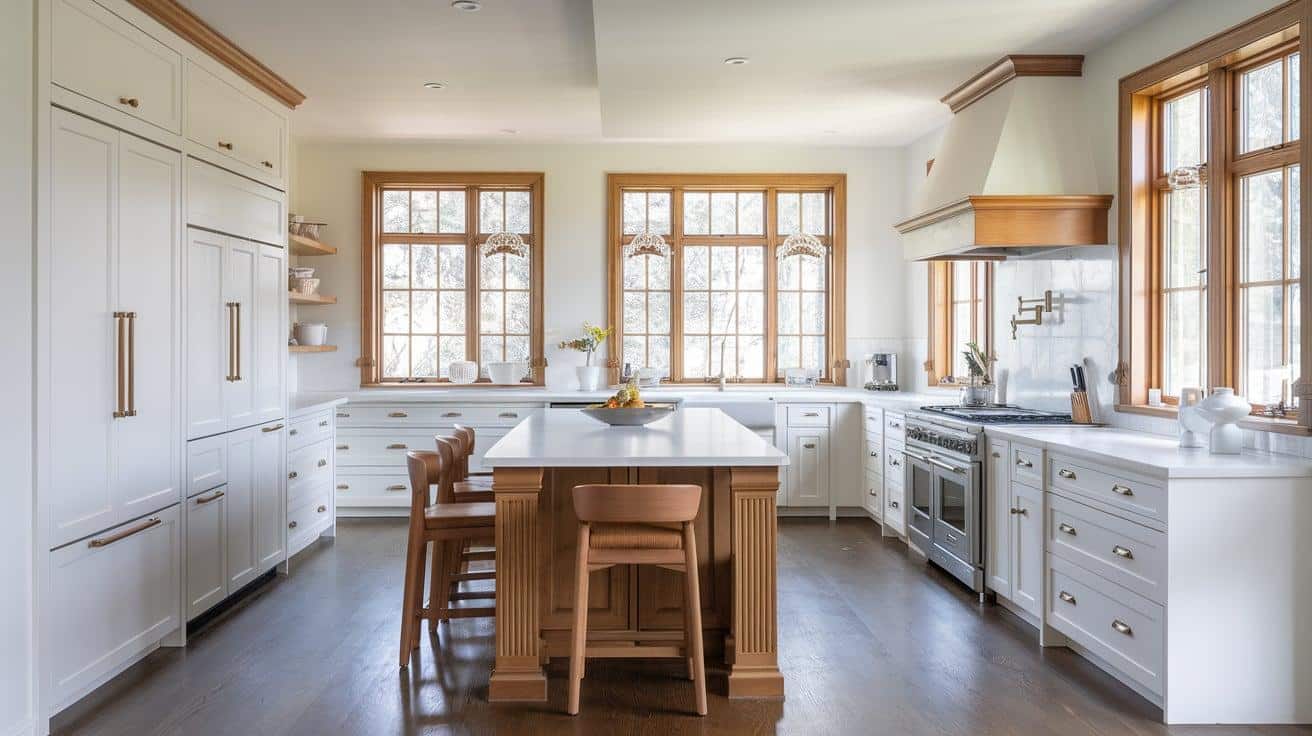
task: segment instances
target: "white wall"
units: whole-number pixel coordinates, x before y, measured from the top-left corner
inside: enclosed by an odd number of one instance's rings
[[[1006,400],[1051,410],[1069,406],[1064,398],[1070,383],[1066,366],[1087,357],[1094,366],[1088,377],[1103,410],[1103,418],[1118,425],[1167,435],[1175,432],[1174,421],[1112,412],[1113,386],[1108,377],[1118,357],[1117,272],[1114,247],[1087,249],[1077,256],[1041,261],[1009,261],[997,265],[994,298],[994,346],[999,358],[999,368],[1007,374]],[[1102,47],[1086,54],[1083,79],[1076,83],[1084,87],[1085,133],[1090,138],[1099,192],[1117,194],[1117,100],[1119,79],[1193,44],[1280,4],[1271,0],[1188,0],[1174,5],[1130,29]],[[926,356],[926,270],[923,264],[907,265],[908,330],[915,368],[916,386],[925,387],[926,375],[918,368]],[[1059,295],[1054,315],[1046,315],[1043,326],[1022,326],[1017,340],[1011,341],[1009,322],[1018,296],[1036,298],[1049,288]],[[906,186],[917,187],[924,177],[924,160],[933,156],[943,135],[937,130],[903,148]],[[1247,444],[1312,457],[1312,440],[1246,431]],[[1110,241],[1116,243],[1116,201],[1109,213]],[[909,190],[908,203],[915,200],[914,190]]]
[[[11,348],[9,359],[0,362],[0,405],[5,406],[5,418],[0,427],[0,468],[4,468],[4,482],[0,487],[5,512],[0,515],[0,590],[6,591],[0,610],[0,735],[27,733],[32,729],[32,561],[33,529],[32,426],[33,418],[32,331],[34,95],[33,73],[34,0],[3,0],[0,4],[0,93],[6,104],[0,107],[0,235],[0,314],[4,314],[4,339]]]
[[[847,317],[848,357],[854,362],[849,381],[861,381],[858,359],[867,351],[900,348],[905,326],[902,268],[888,268],[900,258],[900,247],[891,225],[904,209],[899,149],[761,145],[587,144],[463,144],[301,141],[297,146],[292,190],[294,212],[329,222],[325,238],[340,249],[337,257],[302,259],[320,270],[322,293],[338,295],[338,305],[300,310],[302,320],[327,321],[331,341],[342,347],[337,353],[298,356],[296,386],[301,390],[337,390],[358,387],[359,308],[361,170],[504,171],[545,171],[545,217],[546,243],[544,313],[549,385],[567,386],[573,382],[571,366],[581,362],[579,355],[556,352],[554,344],[577,331],[583,321],[607,324],[607,253],[605,245],[606,174],[626,172],[719,172],[846,173],[848,250]]]

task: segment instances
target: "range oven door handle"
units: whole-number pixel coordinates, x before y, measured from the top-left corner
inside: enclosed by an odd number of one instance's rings
[[[931,456],[926,460],[931,464],[939,468],[956,474],[961,475],[966,473],[966,469],[961,467],[951,465],[940,460],[936,457]]]
[[[923,462],[931,462],[930,457],[913,452],[904,448],[902,451],[903,455],[909,458]]]

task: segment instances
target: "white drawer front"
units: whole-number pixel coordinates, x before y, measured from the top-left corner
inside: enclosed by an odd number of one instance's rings
[[[883,440],[882,435],[867,434],[864,450],[864,465],[866,472],[881,475],[884,473],[884,457]]]
[[[863,501],[866,508],[877,518],[882,517],[884,500],[883,481],[882,476],[867,472],[864,476],[864,496]]]
[[[402,473],[406,472],[406,451],[411,450],[436,450],[435,436],[442,432],[431,429],[359,429],[341,430],[338,434],[335,455],[337,466],[341,468],[355,466],[381,466],[398,467]]]
[[[1048,494],[1048,532],[1050,552],[1159,603],[1165,603],[1165,584],[1167,544],[1166,534],[1112,515],[1054,494]]]
[[[905,532],[905,492],[903,486],[899,484],[886,484],[885,491],[885,500],[884,521],[886,525],[900,533]]]
[[[187,86],[187,136],[193,142],[217,154],[225,163],[244,174],[280,182],[284,179],[286,122],[284,117],[267,108],[230,84],[192,62],[186,64]]]
[[[905,441],[905,418],[903,414],[899,413],[886,411],[884,414],[884,433],[887,441],[895,441],[900,443]]]
[[[288,438],[288,448],[293,450],[331,438],[333,430],[333,417],[331,412],[324,412],[294,420],[289,423]]]
[[[225,563],[226,533],[226,509],[225,500],[226,488],[218,488],[188,499],[184,504],[187,529],[186,603],[188,620],[195,618],[224,599],[228,592]]]
[[[1161,694],[1164,657],[1164,608],[1060,558],[1049,555],[1048,622],[1053,627],[1155,693]]]
[[[829,427],[831,407],[814,405],[788,405],[786,408],[787,426],[794,427]]]
[[[210,437],[187,442],[187,492],[188,496],[225,484],[227,480],[227,453],[228,439],[226,435],[217,435]]]
[[[459,405],[407,404],[389,405],[363,405],[354,404],[338,408],[337,416],[339,427],[410,427],[423,426],[446,427],[456,424],[475,426],[502,426],[511,427],[542,410],[536,406],[490,405],[479,406]]]
[[[884,413],[881,409],[869,407],[865,407],[863,413],[863,425],[867,433],[870,433],[883,436],[884,431],[884,421],[883,417]]]
[[[897,441],[887,440],[885,444],[884,455],[884,477],[890,482],[902,485],[905,471],[903,451],[904,447],[903,443]]]
[[[343,507],[389,506],[405,507],[410,505],[410,489],[408,476],[404,473],[393,472],[377,473],[364,473],[342,472],[338,474],[335,490],[337,506]]]
[[[1034,488],[1043,488],[1043,468],[1042,451],[1036,448],[1020,445],[1013,443],[1011,450],[1011,464],[1010,477]]]
[[[51,79],[55,84],[172,133],[182,133],[182,55],[90,0],[55,0],[52,9]]]
[[[325,485],[301,498],[295,507],[290,507],[288,513],[288,533],[289,539],[308,532],[313,529],[318,530],[331,519],[333,510],[332,491],[330,486]]]
[[[44,607],[53,636],[49,660],[53,706],[58,710],[80,696],[100,678],[159,641],[181,624],[181,543],[179,506],[175,504],[161,511],[49,552],[50,599]],[[93,605],[95,615],[88,615],[88,605]]]
[[[288,482],[289,496],[295,487],[299,486],[303,487],[324,484],[332,477],[334,453],[330,439],[321,441],[288,454]]]
[[[1079,495],[1125,511],[1165,523],[1167,496],[1164,487],[1148,481],[1113,472],[1098,470],[1056,454],[1048,460],[1049,487]]]
[[[189,157],[187,161],[188,178],[187,221],[194,226],[283,247],[286,243],[286,195],[282,192]]]

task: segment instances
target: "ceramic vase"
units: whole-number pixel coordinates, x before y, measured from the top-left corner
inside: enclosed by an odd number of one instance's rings
[[[576,368],[580,391],[596,391],[600,389],[602,376],[603,366],[584,365]]]

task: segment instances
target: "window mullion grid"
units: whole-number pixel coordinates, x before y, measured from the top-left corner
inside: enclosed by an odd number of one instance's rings
[[[683,319],[683,194],[684,190],[680,187],[673,187],[671,191],[670,232],[671,239],[670,272],[670,346],[669,369],[671,382],[682,382],[685,378],[686,372],[683,361],[684,324]]]
[[[478,234],[481,229],[479,204],[480,188],[476,184],[466,187],[465,199],[466,207],[465,261],[466,265],[465,284],[465,360],[479,362],[479,343],[478,338],[481,327],[481,313],[480,304],[481,296],[479,242]]]
[[[778,261],[776,253],[780,243],[777,224],[777,188],[767,188],[764,193],[765,200],[763,208],[765,223],[764,231],[766,236],[764,258],[765,318],[765,361],[763,381],[772,382],[779,380],[778,351],[779,338],[778,327]]]

